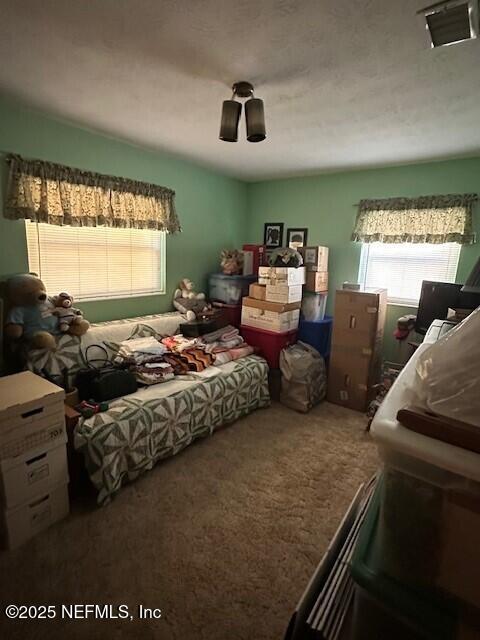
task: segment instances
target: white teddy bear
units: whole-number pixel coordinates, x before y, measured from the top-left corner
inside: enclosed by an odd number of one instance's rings
[[[204,293],[196,293],[194,290],[194,285],[192,281],[188,279],[183,279],[180,283],[178,288],[175,290],[173,302],[174,306],[178,311],[186,316],[187,321],[195,320],[201,314],[210,310],[210,306],[206,301]]]

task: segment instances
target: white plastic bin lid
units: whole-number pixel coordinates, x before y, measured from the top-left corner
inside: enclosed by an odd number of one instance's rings
[[[480,482],[480,454],[428,437],[410,430],[400,424],[396,419],[397,411],[410,403],[410,391],[413,387],[415,379],[415,365],[419,355],[431,345],[423,343],[416,351],[398,377],[376,414],[371,426],[371,434],[380,446],[391,449],[397,452],[423,461],[437,467],[475,481]]]

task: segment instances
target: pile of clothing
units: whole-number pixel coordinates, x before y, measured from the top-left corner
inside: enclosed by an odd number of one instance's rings
[[[200,373],[210,366],[222,364],[252,354],[254,349],[245,343],[238,330],[231,325],[224,328],[197,338],[187,338],[180,334],[164,338],[160,341],[153,337],[139,338],[123,341],[120,346],[114,363],[123,366],[127,366],[135,375],[138,383],[149,385],[167,381],[177,375],[183,375],[191,373]]]
[[[149,385],[164,382],[174,377],[174,369],[164,358],[167,348],[152,336],[123,341],[120,345],[119,350],[115,359],[115,363],[124,366],[126,365],[135,375],[138,383]]]
[[[212,354],[216,365],[224,364],[230,361],[244,357],[253,353],[254,349],[244,341],[243,337],[239,333],[239,329],[229,325],[228,326],[203,336],[199,339],[203,345],[206,353]]]

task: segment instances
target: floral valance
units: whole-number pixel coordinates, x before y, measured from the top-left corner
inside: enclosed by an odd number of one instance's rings
[[[411,243],[428,243],[437,244],[451,242],[463,244],[473,244],[475,240],[472,223],[472,213],[473,205],[477,200],[477,194],[452,194],[437,196],[423,196],[416,198],[399,198],[364,200],[360,201],[354,230],[351,239],[356,242]]]
[[[174,203],[175,192],[165,187],[133,180],[94,173],[38,160],[27,160],[15,155],[7,158],[10,165],[5,216],[11,219],[27,219],[56,225],[128,227],[140,229],[160,230],[173,233],[181,230]]]

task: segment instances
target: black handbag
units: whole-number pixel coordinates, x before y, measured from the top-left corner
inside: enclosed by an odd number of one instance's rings
[[[93,344],[88,346],[85,352],[85,359],[88,367],[77,372],[76,383],[80,400],[94,400],[98,402],[106,401],[133,393],[137,390],[138,386],[136,379],[133,373],[127,370],[117,367],[109,360],[107,350],[101,345],[97,345]],[[105,354],[105,358],[89,358],[89,350],[92,348],[98,349]]]

